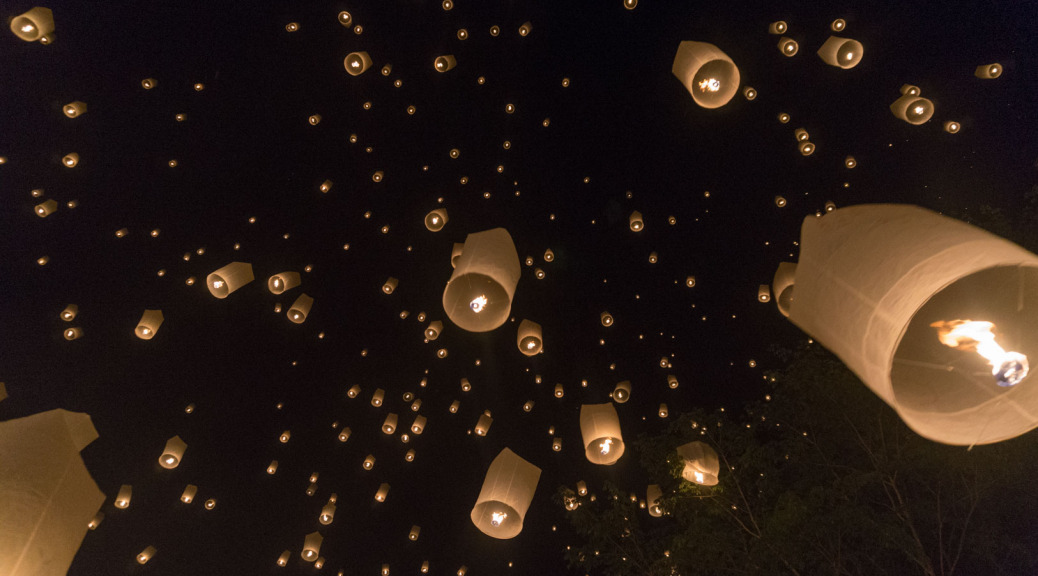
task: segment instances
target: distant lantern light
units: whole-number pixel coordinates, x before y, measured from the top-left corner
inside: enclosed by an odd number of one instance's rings
[[[392,294],[397,287],[399,282],[397,278],[389,277],[383,285],[382,288],[383,293],[387,294]]]
[[[281,294],[299,285],[300,281],[300,276],[298,272],[282,272],[269,277],[267,282],[268,290],[274,294]]]
[[[167,441],[162,453],[158,459],[161,466],[167,469],[173,469],[179,466],[185,452],[187,445],[179,436],[174,436]]]
[[[439,336],[443,329],[442,321],[431,321],[426,328],[424,333],[427,340],[431,341],[435,341]]]
[[[330,525],[334,519],[336,509],[336,505],[332,502],[328,502],[323,506],[318,518],[319,522],[323,525]]]
[[[291,434],[290,430],[286,430],[282,432],[282,433],[279,437],[279,441],[282,443],[286,443],[290,440]]]
[[[62,106],[63,113],[69,118],[76,118],[87,112],[87,104],[81,101],[75,101]]]
[[[809,141],[806,140],[799,143],[798,147],[800,152],[804,156],[808,156],[814,153],[815,149],[815,145]]]
[[[903,84],[899,90],[902,95],[906,95],[919,96],[921,92],[920,88],[916,86],[908,84]]]
[[[651,484],[647,488],[646,498],[645,502],[647,506],[650,516],[655,517],[661,517],[663,514],[659,501],[662,496],[662,491],[659,485],[655,484]]]
[[[454,400],[449,407],[449,412],[452,413],[457,413],[460,407],[460,401],[458,400]]]
[[[635,211],[630,214],[629,219],[629,226],[631,230],[637,232],[641,231],[644,227],[644,223],[642,215],[639,211]]]
[[[600,321],[603,326],[608,327],[612,326],[614,322],[613,316],[607,311],[603,311],[600,315]]]
[[[742,91],[743,96],[749,101],[754,100],[757,96],[757,92],[755,88],[749,86],[745,86]]]
[[[142,87],[147,90],[154,88],[157,84],[157,80],[153,78],[146,78],[141,81]]]
[[[275,563],[279,566],[282,567],[286,566],[290,557],[290,550],[284,550]]]
[[[211,273],[207,277],[207,285],[210,292],[213,296],[222,299],[238,289],[254,280],[253,270],[251,264],[240,262],[233,262]]]
[[[658,410],[658,416],[661,418],[667,418],[669,415],[669,410],[666,403],[660,403]]]
[[[39,266],[43,266],[49,263],[50,259],[49,260],[49,256],[42,256],[38,258],[37,258],[36,262]]]
[[[809,138],[809,133],[803,128],[798,128],[794,131],[794,135],[797,141],[800,142],[807,141]]]
[[[337,436],[339,442],[343,443],[347,441],[351,435],[352,432],[350,427],[344,427]]]
[[[392,66],[391,64],[387,64],[382,67],[381,72],[382,76],[389,76],[392,70]]]
[[[487,332],[500,326],[508,319],[513,295],[521,272],[517,253],[511,237],[504,228],[496,228],[491,230],[470,234],[466,238],[462,253],[443,294],[443,307],[451,321],[463,329],[472,332]]]
[[[436,354],[438,358],[442,359],[447,357],[449,353],[447,349],[445,348],[440,348],[442,349],[438,349]]]
[[[10,29],[19,39],[29,42],[39,41],[45,45],[50,43],[54,29],[53,13],[50,9],[42,7],[36,7],[15,17],[10,20]]]
[[[778,43],[778,47],[782,54],[787,57],[792,57],[798,52],[799,46],[795,40],[787,37],[782,37]]]
[[[288,318],[292,323],[300,324],[305,321],[312,307],[314,299],[305,293],[303,293],[298,296],[289,309],[287,313]]]
[[[398,421],[398,415],[394,413],[389,413],[386,417],[382,425],[382,430],[384,434],[390,435],[394,434],[396,430]]]
[[[764,303],[770,302],[771,298],[771,295],[769,286],[765,284],[758,286],[757,301]]]
[[[904,121],[914,125],[920,125],[928,121],[932,116],[934,112],[934,107],[932,101],[909,92],[903,95],[890,105],[890,110],[894,116]]]
[[[369,471],[372,470],[375,463],[375,457],[370,454],[366,456],[362,464],[362,468]]]
[[[115,506],[120,509],[126,509],[130,504],[132,497],[132,485],[122,485],[118,491],[114,503]]]
[[[358,385],[352,385],[348,390],[346,395],[350,398],[356,398],[361,390],[361,387]]]
[[[835,203],[831,201],[827,201],[824,206],[827,213],[833,211],[837,208],[836,207]]]
[[[586,496],[588,492],[586,482],[582,480],[576,482],[577,494],[580,496]]]
[[[493,421],[492,417],[489,410],[488,410],[481,414],[473,430],[477,436],[486,436]]]
[[[308,121],[311,125],[315,125],[319,124],[322,118],[323,117],[319,114],[316,114],[309,116]]]
[[[75,319],[75,318],[78,313],[78,306],[74,304],[68,304],[62,311],[60,314],[60,319],[66,322],[70,322]]]
[[[276,460],[272,460],[270,464],[268,466],[266,470],[267,474],[269,475],[273,475],[276,473],[278,466],[278,461]]]
[[[672,67],[672,72],[682,83],[692,96],[697,105],[710,109],[720,107],[728,103],[738,90],[740,79],[738,68],[727,55],[714,45],[701,42],[685,41],[680,43]]]
[[[199,92],[203,91],[205,87],[203,83],[194,83],[193,87],[195,91]]]
[[[532,30],[532,26],[531,22],[527,21],[519,27],[518,32],[521,37],[525,37],[529,35]]]
[[[383,171],[379,170],[380,171],[375,171],[372,175],[372,181],[378,183],[382,181],[384,177],[384,175]]]
[[[784,124],[789,122],[790,120],[790,115],[787,113],[780,113],[777,117],[780,123]]]
[[[305,535],[303,549],[301,554],[303,559],[308,562],[314,562],[318,557],[320,552],[320,548],[323,541],[323,537],[318,531]]]
[[[830,27],[832,31],[836,32],[840,32],[844,30],[846,26],[846,21],[841,18],[837,18],[832,22]]]
[[[540,268],[535,268],[534,273],[535,277],[539,280],[541,280],[545,278],[546,277],[546,273]]]
[[[636,8],[638,4],[638,0],[623,0],[623,4],[625,9],[630,10],[632,10]]]
[[[626,402],[630,399],[631,391],[631,381],[623,381],[616,384],[612,393],[612,398],[614,402],[622,404]]]
[[[425,225],[428,230],[433,232],[437,232],[443,229],[448,220],[447,210],[444,208],[438,208],[429,212],[425,217]]]
[[[674,375],[667,375],[667,381],[669,389],[674,389],[678,388],[679,384],[677,377]]]
[[[368,52],[364,51],[349,53],[344,60],[344,67],[348,74],[352,76],[357,76],[369,69],[372,65],[372,60]]]
[[[377,388],[374,392],[371,399],[371,405],[375,407],[381,407],[384,401],[385,392],[382,388]]]
[[[451,0],[443,0],[441,5],[444,11],[450,11],[454,6],[453,1]]]
[[[192,403],[185,407],[185,413],[190,414],[194,412],[195,408],[195,404]]]
[[[516,537],[522,530],[525,515],[533,498],[541,472],[539,468],[523,459],[505,447],[491,463],[475,505],[470,514],[473,524],[483,533],[494,538],[507,539]]]
[[[375,495],[375,500],[379,502],[383,502],[386,500],[390,486],[388,483],[381,483]]]
[[[142,340],[148,340],[152,339],[164,320],[163,315],[161,310],[145,310],[135,329],[135,335]]]
[[[466,378],[460,378],[460,387],[463,392],[469,392],[472,387],[470,381]]]
[[[686,279],[686,286],[690,288],[694,287],[696,285],[696,281],[695,276],[694,276],[689,275]]]
[[[703,442],[695,441],[676,448],[679,456],[684,460],[683,478],[687,481],[706,486],[712,486],[718,484],[719,466],[718,455],[714,449]]]
[[[557,398],[562,398],[564,395],[564,389],[562,384],[561,383],[557,383],[554,388],[554,396]]]
[[[157,551],[154,546],[148,546],[139,553],[136,557],[137,562],[142,565],[147,563],[155,554]]]
[[[50,199],[35,206],[34,211],[37,216],[41,218],[44,218],[56,211],[58,205],[56,201],[52,199]]]
[[[849,169],[854,169],[857,165],[857,160],[852,156],[847,156],[844,161],[845,167]]]
[[[175,115],[175,120],[178,122],[183,122],[187,119],[187,115],[183,113],[178,113],[176,114]]]
[[[83,333],[82,328],[78,327],[71,327],[65,329],[63,333],[65,340],[72,341],[82,337]]]
[[[961,124],[956,121],[946,121],[943,126],[944,130],[950,134],[954,134],[958,132],[961,128]]]
[[[72,168],[78,165],[80,158],[78,154],[74,152],[66,155],[62,158],[62,164],[68,168]]]
[[[858,65],[862,59],[863,53],[863,47],[861,43],[855,40],[830,36],[818,51],[817,54],[826,64],[844,69],[849,69]]]
[[[437,72],[444,73],[454,68],[457,63],[454,55],[439,55],[434,60],[434,68]]]
[[[783,34],[787,31],[788,27],[786,21],[776,21],[769,24],[769,30],[768,28],[770,34]]]
[[[614,404],[608,402],[600,404],[586,404],[581,406],[580,413],[580,426],[587,459],[594,464],[603,465],[614,465],[625,452],[625,445],[623,441],[618,417]]]
[[[353,23],[353,18],[350,12],[346,11],[341,11],[337,17],[339,23],[345,27],[350,27]]]
[[[180,498],[183,503],[190,504],[193,500],[197,492],[197,486],[190,484],[188,484],[185,488]]]
[[[543,349],[542,332],[541,324],[525,319],[520,322],[517,334],[517,345],[521,353],[526,356],[533,356],[540,353]]]
[[[295,22],[291,22],[287,24],[286,23],[285,29],[289,32],[294,32],[298,31],[299,27],[299,24]]]
[[[496,25],[493,25],[489,30],[490,36],[494,37],[498,36],[500,32],[500,27]]]
[[[982,65],[977,67],[974,74],[977,78],[984,79],[995,79],[1002,75],[1003,67],[997,63],[992,64]]]
[[[457,37],[458,39],[463,41],[467,39],[468,39],[468,32],[466,29],[462,28],[457,31]]]
[[[416,415],[413,423],[410,428],[411,432],[416,435],[421,435],[424,431],[426,424],[427,420],[425,416],[420,415]]]
[[[409,449],[405,454],[405,461],[407,462],[411,462],[414,460],[416,453],[414,449]]]
[[[528,400],[530,401],[525,402],[523,406],[523,410],[528,413],[531,412],[535,404],[536,403],[532,400]]]
[[[414,412],[418,412],[420,408],[422,403],[422,399],[415,399],[411,406],[411,410]],[[419,384],[424,387],[425,383]]]
[[[654,264],[658,262],[658,257],[657,253],[655,251],[651,252],[648,259],[649,263]]]
[[[554,261],[555,256],[553,251],[549,248],[550,249],[546,249],[543,258],[545,262],[550,262]]]
[[[775,205],[780,208],[785,207],[787,204],[787,199],[782,196],[775,196],[774,201]]]

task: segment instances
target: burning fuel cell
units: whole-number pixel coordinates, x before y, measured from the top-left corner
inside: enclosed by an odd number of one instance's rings
[[[1028,358],[1038,356],[1038,256],[1010,242],[975,227],[911,205],[861,205],[806,218],[801,229],[801,256],[792,278],[785,274],[787,297],[783,298],[790,321],[831,350],[917,433],[932,440],[953,445],[986,444],[1016,437],[1038,426],[1038,383],[1030,382]]]

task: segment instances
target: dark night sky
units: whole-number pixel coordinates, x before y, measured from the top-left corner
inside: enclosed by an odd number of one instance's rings
[[[656,408],[736,406],[760,395],[763,370],[779,367],[768,346],[793,346],[805,336],[755,295],[781,261],[795,260],[800,221],[825,206],[896,201],[959,214],[986,204],[1013,211],[1036,181],[1038,150],[1038,12],[1029,2],[819,3],[643,1],[631,12],[618,0],[557,2],[457,0],[451,12],[431,1],[301,2],[148,2],[63,0],[53,4],[57,38],[49,47],[0,34],[0,156],[0,248],[0,376],[11,396],[0,404],[2,420],[59,407],[89,413],[101,437],[82,453],[106,500],[104,524],[87,535],[69,574],[177,574],[308,573],[299,555],[305,533],[321,528],[326,573],[376,574],[384,562],[397,574],[415,574],[424,559],[439,574],[563,574],[562,550],[569,541],[563,510],[549,498],[559,484],[614,482],[644,496],[645,482],[633,449],[614,467],[596,467],[583,456],[578,419],[580,404],[605,402],[617,381],[632,380],[632,400],[618,408],[626,439],[666,426]],[[449,322],[440,303],[453,242],[497,225],[510,231],[522,261],[528,255],[512,306],[513,321],[488,334],[467,333]],[[486,537],[468,520],[487,467],[505,446],[544,470],[522,534],[507,542]],[[685,39],[712,42],[730,56],[759,95],[711,111],[698,107],[670,70],[677,44]],[[838,16],[866,50],[861,65],[846,71],[827,66],[814,54]],[[257,280],[221,301],[208,294],[205,275],[232,261],[252,262]],[[911,127],[887,110],[905,83],[916,84],[937,108],[930,123]],[[407,444],[378,430],[388,411],[413,419],[404,392],[420,397],[428,429]],[[515,348],[515,328],[524,317],[543,324],[546,353],[529,360]],[[301,287],[279,297],[265,290],[269,274],[306,267]],[[156,464],[166,439],[175,434],[189,444],[182,466],[169,472]],[[145,308],[162,308],[166,322],[150,342],[134,338],[133,329]],[[767,23],[785,19],[801,50],[791,59],[780,54]],[[67,343],[58,314],[68,303],[78,303],[83,339]],[[293,325],[283,313],[301,290],[316,299],[306,323]],[[375,66],[359,77],[346,75],[341,60],[355,49],[369,51]],[[428,232],[422,219],[441,199],[451,218],[443,231]],[[446,326],[436,343],[423,343],[422,310]],[[332,491],[340,496],[335,522],[322,528],[316,517]],[[482,410],[492,410],[495,422],[485,439],[469,434]],[[801,157],[792,132],[806,127],[818,152]],[[130,509],[117,511],[111,502],[121,483],[135,488]],[[996,61],[1006,69],[998,80],[978,80],[972,69]],[[87,115],[68,120],[60,106],[79,99],[90,105]],[[53,197],[61,207],[45,220],[33,215],[33,205]],[[439,75],[431,63],[440,54],[456,54],[457,68]],[[335,19],[344,8],[364,27],[359,36]],[[644,213],[646,230],[634,234],[626,221],[633,209]],[[194,505],[177,499],[188,482],[200,488]],[[149,544],[159,553],[144,567],[133,557]],[[347,443],[337,442],[333,420],[353,429]],[[392,485],[387,503],[372,500],[381,481]],[[33,4],[9,1],[2,14],[17,15]],[[550,425],[564,441],[561,453],[551,451]],[[386,406],[371,407],[370,394],[385,388]],[[389,275],[401,280],[392,296],[380,290]],[[72,150],[82,158],[73,170],[59,163]],[[321,473],[315,497],[304,492],[314,471]],[[284,549],[293,551],[289,568],[273,565]],[[963,123],[958,135],[940,129],[946,119]],[[412,523],[423,527],[418,543],[406,539]],[[617,318],[609,329],[598,322],[603,309]],[[359,465],[369,452],[378,459],[372,472]],[[272,458],[281,462],[276,476],[264,473]],[[551,397],[555,382],[565,385],[564,399]],[[525,20],[534,25],[527,38],[516,32]],[[667,389],[666,374],[678,376],[680,388]],[[159,80],[153,91],[140,87],[146,76]],[[849,153],[860,162],[852,171],[842,165]],[[347,400],[346,390],[358,383],[361,397]],[[211,513],[200,506],[210,496],[219,501]],[[326,178],[335,183],[328,195],[317,190]]]

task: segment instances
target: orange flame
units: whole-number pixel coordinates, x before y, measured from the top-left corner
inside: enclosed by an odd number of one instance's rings
[[[939,341],[946,346],[963,351],[974,351],[987,360],[992,369],[992,374],[997,377],[999,386],[1012,386],[1018,383],[1026,376],[1029,369],[1027,357],[1017,352],[1008,352],[995,341],[994,324],[986,321],[957,320],[933,322],[930,326],[936,329]]]

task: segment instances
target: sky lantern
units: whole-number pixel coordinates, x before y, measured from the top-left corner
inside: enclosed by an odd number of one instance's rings
[[[947,121],[943,124],[943,128],[945,132],[952,134],[958,133],[961,128],[961,124],[956,121]]]
[[[372,470],[375,462],[375,458],[372,454],[367,455],[362,463],[362,468],[365,470]]]
[[[273,475],[276,473],[278,466],[278,461],[276,460],[272,460],[270,464],[268,466],[266,470],[268,475]]]
[[[394,290],[395,290],[399,283],[398,279],[393,277],[389,277],[385,282],[382,287],[382,291],[386,294],[392,294]]]
[[[179,466],[185,452],[187,445],[179,436],[174,436],[167,441],[162,453],[158,460],[160,465],[164,468],[169,469],[173,469]]]
[[[421,530],[420,526],[416,525],[413,525],[410,531],[408,536],[409,540],[413,541],[417,541]]]
[[[437,72],[444,73],[454,68],[457,63],[454,55],[449,54],[447,55],[441,55],[436,57],[433,64],[434,68]]]
[[[154,546],[148,546],[143,550],[137,554],[136,559],[138,563],[142,565],[147,563],[155,554],[157,551]]]
[[[352,76],[358,76],[370,68],[372,64],[372,60],[366,51],[348,53],[344,60],[344,67],[348,74]]]
[[[86,113],[88,109],[87,104],[81,101],[74,101],[63,106],[62,111],[69,118],[76,118]]]
[[[290,439],[291,435],[291,431],[289,430],[284,430],[279,437],[279,441],[282,443],[287,443]]]
[[[817,54],[826,64],[844,69],[849,69],[858,65],[862,59],[863,53],[863,47],[861,43],[855,40],[830,36],[818,51]]]
[[[427,421],[426,417],[421,415],[416,415],[413,423],[410,429],[413,434],[417,435],[421,435],[424,431],[425,426]]]
[[[612,326],[614,322],[613,316],[607,311],[600,312],[600,321],[603,326],[608,327]]]
[[[962,222],[914,206],[880,204],[845,207],[821,218],[807,217],[802,225],[796,290],[791,305],[789,320],[830,349],[875,393],[892,407],[913,431],[934,441],[956,445],[986,444],[1013,438],[1038,426],[1038,388],[1025,383],[1029,375],[1028,357],[1038,354],[1031,303],[1034,283],[1038,278],[1038,256],[1006,240]]]
[[[543,351],[542,332],[541,325],[532,321],[524,319],[519,325],[517,335],[517,346],[522,354],[526,356],[533,356]]]
[[[66,155],[62,158],[62,163],[65,167],[69,168],[73,168],[77,166],[80,160],[80,157],[78,153],[73,152]]]
[[[614,404],[608,402],[600,404],[586,404],[581,406],[580,415],[580,426],[587,459],[594,464],[605,465],[611,465],[616,463],[625,451],[625,445],[622,438],[618,416]]]
[[[308,562],[314,562],[318,557],[320,552],[320,548],[323,541],[323,536],[318,532],[316,531],[305,535],[303,549],[301,553],[303,559]]]
[[[381,503],[385,501],[387,497],[390,486],[388,483],[381,483],[377,491],[375,496],[375,500]]]
[[[622,381],[616,385],[612,393],[612,398],[614,402],[623,404],[629,400],[631,392],[631,385],[630,381]]]
[[[42,44],[49,44],[52,39],[51,35],[55,29],[52,10],[42,7],[36,7],[11,19],[10,24],[11,31],[19,38],[28,42],[38,41]]]
[[[500,539],[512,539],[521,532],[526,512],[532,500],[541,473],[540,469],[517,455],[506,447],[491,462],[475,504],[470,514],[471,520],[480,531],[489,536]]]
[[[319,124],[323,117],[319,114],[314,114],[310,116],[309,115],[308,120],[309,124],[314,125],[315,125]]]
[[[933,102],[920,96],[920,90],[914,86],[907,85],[902,88],[902,96],[890,105],[890,109],[894,116],[904,121],[914,125],[919,125],[928,121],[932,116],[934,112]]]
[[[379,407],[383,404],[385,393],[384,389],[378,388],[374,391],[371,400],[371,405],[375,407]]]
[[[163,322],[164,318],[161,310],[145,310],[135,329],[135,335],[142,340],[151,340]]]
[[[254,280],[253,270],[251,264],[242,262],[233,262],[207,275],[207,285],[210,292],[213,296],[221,299],[225,298],[231,293]]]
[[[297,272],[282,272],[269,277],[267,282],[268,290],[273,294],[280,294],[293,288],[300,284],[300,274]]]
[[[443,328],[442,322],[437,320],[438,321],[431,321],[427,326],[424,333],[427,340],[432,341],[437,339],[441,333]]]
[[[124,509],[128,508],[132,498],[132,485],[121,485],[114,501],[114,504],[117,508]]]
[[[298,296],[289,309],[287,313],[288,318],[292,323],[301,324],[306,320],[313,303],[314,299],[307,294],[303,293]]]
[[[757,301],[765,303],[771,301],[771,295],[769,286],[765,284],[758,286]]]
[[[646,498],[646,502],[649,514],[653,517],[660,517],[663,515],[662,510],[659,504],[659,501],[662,496],[662,492],[660,486],[656,484],[651,484],[647,486]]]
[[[190,504],[193,500],[197,492],[197,486],[192,484],[188,484],[185,488],[180,498],[181,502],[186,504]]]
[[[504,228],[495,229],[469,234],[466,238],[462,254],[443,293],[443,306],[450,320],[463,329],[472,332],[486,332],[501,326],[509,317],[512,299],[521,272],[519,260],[512,238]]]
[[[35,206],[34,211],[39,218],[44,218],[56,211],[58,205],[56,201],[52,199],[49,199]]]
[[[798,43],[791,38],[783,36],[780,39],[778,43],[778,47],[780,51],[784,56],[789,57],[795,56],[798,51],[799,47]]]
[[[440,231],[448,221],[447,209],[443,208],[437,208],[428,213],[425,218],[425,225],[428,230],[434,232]]]
[[[323,506],[318,519],[322,525],[327,525],[331,524],[334,518],[336,507],[335,502],[329,501]]]
[[[644,224],[642,214],[638,211],[633,211],[629,217],[629,226],[632,231],[639,232],[644,228]]]
[[[982,65],[977,67],[974,74],[977,78],[984,79],[995,79],[1002,75],[1003,68],[1000,64],[996,63]]]
[[[742,90],[742,95],[749,101],[755,100],[758,94],[756,89],[750,86],[744,86]]]
[[[3,534],[0,538],[0,573],[14,576],[29,575],[61,575],[67,572],[91,522],[105,499],[83,462],[79,452],[98,437],[89,415],[56,409],[20,418],[0,422],[0,453],[4,456],[0,470],[0,510],[3,516]]]
[[[386,417],[382,425],[382,431],[388,435],[392,435],[396,430],[397,425],[398,421],[398,415],[394,413],[389,413]]]
[[[474,431],[477,436],[486,436],[493,421],[492,417],[489,410],[488,410],[481,414],[475,426]]]
[[[518,31],[520,36],[524,37],[528,35],[532,30],[532,26],[531,22],[527,21],[520,26]]]
[[[738,90],[740,82],[739,70],[731,59],[714,45],[701,42],[685,41],[680,43],[672,66],[672,72],[686,88],[692,96],[696,104],[704,108],[711,109],[720,107],[728,103]]]
[[[694,441],[677,448],[678,455],[684,460],[685,465],[681,475],[687,481],[706,486],[712,486],[718,484],[719,460],[716,451],[706,443],[699,441]]]
[[[769,33],[774,35],[783,34],[787,32],[788,28],[786,21],[775,21],[769,24]]]

